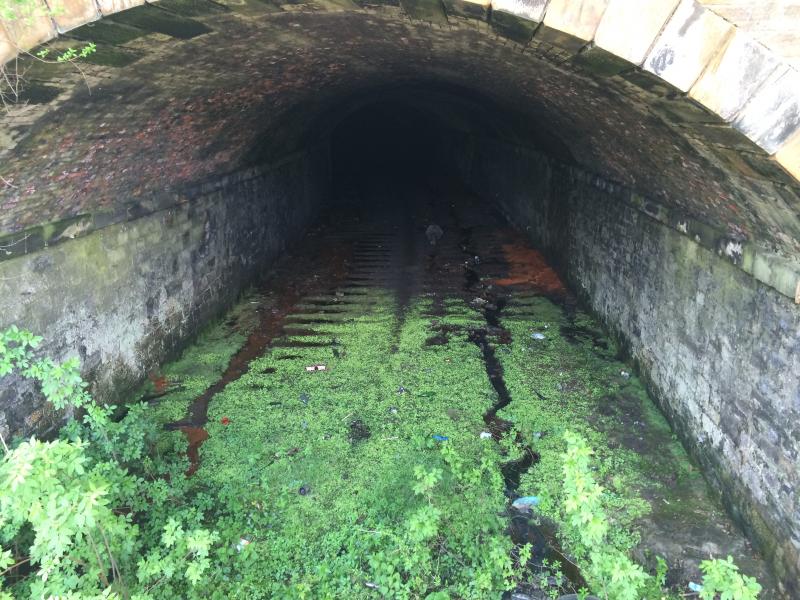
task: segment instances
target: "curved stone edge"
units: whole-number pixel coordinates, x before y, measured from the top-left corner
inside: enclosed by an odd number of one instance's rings
[[[491,21],[497,31],[519,42],[554,46],[565,56],[607,75],[615,74],[627,69],[638,68],[664,82],[680,94],[699,103],[752,141],[795,180],[800,182],[800,73],[785,61],[746,33],[695,0],[638,0],[634,11],[628,0],[516,0],[448,0],[444,4],[451,16]],[[0,23],[0,64],[12,60],[20,50],[28,50],[84,24],[145,4],[145,0],[55,0],[51,9],[44,0],[37,0],[44,16],[26,20],[22,28],[7,21]]]
[[[635,11],[628,0],[501,0],[445,0],[444,6],[450,18],[488,21],[496,32],[522,45],[580,65],[596,75],[609,76],[632,71],[666,85],[673,96],[698,103],[753,142],[753,148],[765,151],[765,159],[782,168],[794,181],[800,181],[800,73],[756,40],[695,0],[638,0]],[[14,58],[18,48],[29,49],[81,25],[145,4],[145,0],[56,0],[53,16],[30,20],[25,28],[13,28],[8,22],[0,23],[0,63]],[[800,302],[800,265],[777,255],[769,254],[752,244],[736,242],[722,243],[723,233],[698,223],[692,229],[698,241],[722,254],[763,283]],[[688,221],[656,216],[669,213],[664,209],[650,215],[689,235]],[[645,212],[654,203],[647,201],[637,206]],[[93,218],[86,231],[97,227]],[[45,237],[44,244],[60,241]],[[38,0],[46,11],[45,0]]]
[[[554,46],[566,58],[597,67],[601,74],[615,74],[627,69],[637,68],[666,83],[679,94],[696,101],[751,140],[798,182],[800,177],[800,75],[791,65],[743,31],[695,0],[638,0],[634,11],[629,0],[521,0],[447,0],[444,4],[450,16],[490,21],[500,33],[526,44]],[[9,61],[21,50],[28,50],[84,24],[145,4],[145,0],[55,0],[51,10],[44,0],[37,0],[44,16],[29,20],[21,27],[7,21],[0,23],[0,64]]]

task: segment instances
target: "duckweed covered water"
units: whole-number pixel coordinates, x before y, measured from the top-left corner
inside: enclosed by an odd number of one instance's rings
[[[316,279],[282,319],[280,331],[260,355],[209,399],[199,466],[187,483],[197,491],[197,508],[227,542],[207,595],[212,598],[497,598],[514,589],[531,594],[570,592],[583,581],[568,560],[571,540],[559,535],[563,432],[568,429],[584,434],[596,451],[598,471],[614,521],[612,544],[630,551],[651,570],[657,553],[668,560],[670,582],[679,593],[711,550],[733,555],[744,571],[764,579],[763,568],[726,517],[629,366],[619,361],[616,346],[589,315],[579,310],[550,270],[543,279],[518,257],[532,253],[483,210],[468,203],[457,209],[428,197],[428,203],[410,203],[320,233],[308,252],[325,245],[325,235],[350,244],[345,272],[335,281],[309,270],[280,276]],[[264,320],[256,314],[281,302],[265,293],[249,296],[174,363],[165,365],[154,381],[180,387],[154,400],[153,418],[164,424],[186,420],[193,400],[220,379],[230,360]],[[523,514],[509,506],[516,497],[536,495],[540,500],[533,512]],[[548,572],[545,560],[555,561],[570,578],[541,582],[537,574]],[[423,232],[434,218],[446,233],[436,246],[430,246]],[[535,553],[528,564],[518,565],[519,545],[532,541]],[[180,448],[177,432],[165,432],[165,439]]]

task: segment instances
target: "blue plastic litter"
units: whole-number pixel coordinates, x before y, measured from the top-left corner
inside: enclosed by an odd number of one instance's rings
[[[540,502],[539,496],[526,496],[524,497],[519,497],[512,503],[512,507],[518,510],[526,511],[531,509],[531,507],[538,506]]]
[[[689,590],[693,592],[700,592],[703,590],[703,586],[694,582],[689,582],[688,585]]]
[[[436,434],[432,435],[433,439],[437,441],[447,441],[448,439],[448,437]]]
[[[531,334],[531,338],[535,339],[536,340],[542,340],[547,339],[545,335],[539,332],[536,332]]]

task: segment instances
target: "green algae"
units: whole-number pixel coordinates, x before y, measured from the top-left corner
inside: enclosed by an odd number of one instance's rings
[[[314,589],[314,597],[374,597],[368,585],[401,571],[406,581],[398,586],[419,592],[433,582],[463,597],[483,597],[502,588],[502,582],[488,580],[489,589],[470,579],[487,558],[479,553],[472,556],[455,545],[450,554],[415,548],[408,560],[421,562],[414,567],[396,564],[389,558],[379,565],[374,557],[408,554],[406,531],[415,514],[429,501],[414,495],[414,467],[441,468],[446,474],[431,501],[449,517],[439,534],[446,544],[485,535],[486,548],[501,549],[503,557],[511,549],[498,514],[505,505],[497,464],[501,458],[495,445],[480,439],[483,412],[491,405],[493,392],[483,370],[480,351],[463,336],[451,340],[447,349],[424,346],[430,332],[430,320],[422,315],[431,303],[422,301],[406,310],[398,339],[392,339],[397,317],[392,296],[376,290],[359,314],[346,322],[324,325],[338,343],[324,348],[292,348],[294,358],[282,360],[272,352],[252,362],[249,371],[216,396],[209,409],[209,440],[202,446],[202,465],[196,477],[212,487],[227,488],[235,480],[247,514],[230,517],[230,527],[251,541],[241,559],[257,561],[264,569],[246,572],[236,586],[241,597],[300,597],[302,589]],[[434,434],[448,436],[447,444],[460,458],[459,472],[469,470],[479,473],[473,485],[465,485],[445,463]],[[368,437],[354,439],[353,424],[358,421],[369,431]],[[326,371],[305,371],[309,364],[325,364]],[[431,580],[413,581],[427,573]]]
[[[193,344],[184,351],[179,359],[167,364],[136,392],[134,398],[153,398],[151,418],[160,425],[181,420],[187,416],[191,402],[220,379],[231,359],[244,344],[248,336],[258,325],[259,318],[257,310],[262,300],[259,295],[252,293],[246,295],[225,317],[205,329]]]
[[[614,528],[608,542],[621,550],[650,549],[641,536],[658,536],[677,524],[696,534],[705,520],[722,516],[709,501],[705,484],[640,382],[617,357],[619,351],[589,314],[565,309],[540,296],[519,295],[502,311],[501,324],[512,340],[492,333],[485,338],[499,361],[512,402],[497,413],[515,427],[500,443],[481,438],[485,414],[498,400],[480,348],[469,332],[487,327],[485,315],[458,298],[419,298],[400,311],[392,293],[378,289],[345,289],[342,294],[307,297],[286,320],[287,333],[250,364],[248,370],[215,395],[208,406],[208,440],[200,447],[201,467],[188,483],[207,499],[210,517],[227,542],[217,561],[224,565],[211,578],[211,598],[299,598],[374,597],[377,589],[386,597],[422,597],[434,591],[465,598],[498,597],[524,576],[511,570],[512,541],[507,534],[507,503],[500,466],[522,457],[525,444],[538,454],[538,463],[521,477],[518,494],[540,496],[539,515],[563,524],[561,457],[566,429],[581,433],[596,451],[597,474]],[[152,411],[160,424],[185,417],[189,403],[216,381],[256,323],[259,298],[238,304],[231,316],[210,329],[177,361],[163,368],[163,376],[184,386],[162,398]],[[408,537],[427,506],[437,510],[432,537],[415,542]],[[441,470],[441,479],[426,497],[414,492],[419,468],[425,473]],[[575,541],[560,533],[560,545],[568,554]],[[165,435],[165,444],[175,444],[175,433]],[[435,442],[433,435],[447,436],[447,442]],[[313,365],[324,365],[325,370],[306,370]],[[437,333],[440,344],[427,343]]]

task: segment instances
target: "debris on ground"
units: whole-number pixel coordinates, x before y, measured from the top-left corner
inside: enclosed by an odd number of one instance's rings
[[[512,507],[518,510],[525,512],[529,511],[533,506],[538,506],[540,502],[540,498],[537,496],[525,496],[518,498],[512,502]]]
[[[435,224],[432,224],[427,227],[425,234],[431,246],[435,246],[439,240],[443,235],[443,231],[441,227]]]
[[[698,593],[702,591],[703,590],[703,586],[694,582],[689,582],[688,585],[688,589],[693,592]]]
[[[624,370],[621,370],[619,375],[625,379],[629,379],[630,377],[630,373]]]
[[[492,438],[492,434],[489,432],[484,431],[480,433],[480,439],[490,439]]]
[[[230,419],[227,417],[222,417],[220,421],[222,425],[226,426],[230,423]]]
[[[531,334],[531,338],[537,340],[542,340],[546,339],[546,337],[543,333],[539,332],[535,332]]]
[[[299,397],[299,398],[302,403],[307,405],[310,399],[307,393],[301,393]]]
[[[350,423],[350,438],[351,442],[355,442],[363,440],[368,438],[371,436],[371,432],[365,423],[360,419],[356,419]]]
[[[305,367],[306,372],[323,371],[327,370],[327,369],[326,365],[322,364],[316,364],[314,365],[310,365]]]
[[[246,538],[242,537],[240,539],[236,545],[236,552],[240,552],[252,542]]]
[[[301,486],[298,491],[298,492],[301,496],[305,496],[310,492],[310,488],[307,486]]]
[[[446,436],[441,435],[437,434],[435,434],[431,436],[434,440],[442,442],[443,441],[447,441],[449,438]]]

